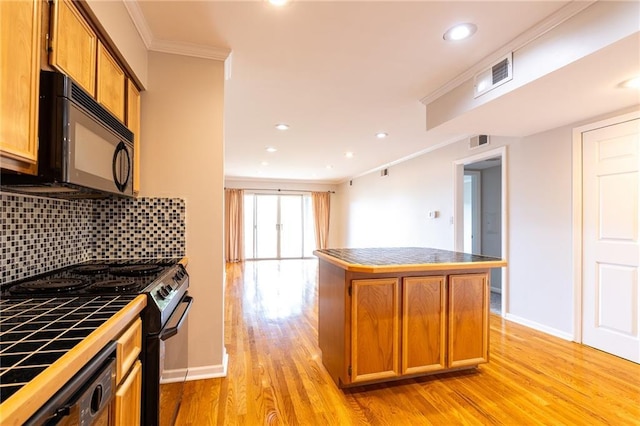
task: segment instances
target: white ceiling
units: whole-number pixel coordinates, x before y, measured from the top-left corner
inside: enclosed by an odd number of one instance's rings
[[[137,1],[154,41],[186,43],[206,49],[231,50],[230,77],[225,86],[225,174],[226,178],[291,180],[338,182],[384,166],[439,144],[452,141],[474,133],[511,136],[531,134],[638,102],[638,94],[616,92],[614,98],[595,89],[599,82],[608,84],[620,74],[639,70],[638,38],[603,50],[601,57],[588,57],[477,110],[426,132],[425,106],[419,102],[570,2],[563,1],[468,1],[313,1],[295,0],[282,8],[275,7],[264,1]],[[445,42],[441,36],[452,24],[471,21],[479,27],[476,36],[464,42]],[[278,131],[274,126],[281,121],[292,126],[286,131]],[[388,132],[388,139],[376,139],[375,132]],[[344,158],[345,151],[355,152],[352,159]],[[275,153],[265,152],[267,145],[278,149]]]

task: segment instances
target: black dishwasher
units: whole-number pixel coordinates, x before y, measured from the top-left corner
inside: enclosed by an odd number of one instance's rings
[[[116,342],[111,342],[94,357],[42,407],[24,424],[29,425],[110,425],[114,424],[112,405],[115,393],[116,355]]]

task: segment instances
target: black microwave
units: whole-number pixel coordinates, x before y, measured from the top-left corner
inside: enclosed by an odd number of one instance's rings
[[[118,119],[97,102],[76,83],[71,78],[61,73],[42,70],[40,77],[38,144],[38,170],[36,175],[2,172],[2,190],[54,197],[73,198],[102,197],[112,195],[133,196],[134,134]]]

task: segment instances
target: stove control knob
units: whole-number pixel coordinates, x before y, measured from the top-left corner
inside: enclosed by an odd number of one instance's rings
[[[169,292],[172,291],[173,291],[173,286],[172,288],[171,284],[167,284],[165,287]]]
[[[161,287],[158,291],[157,294],[162,298],[160,299],[165,299],[169,294],[165,287]]]

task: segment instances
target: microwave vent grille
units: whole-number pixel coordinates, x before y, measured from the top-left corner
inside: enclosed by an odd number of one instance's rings
[[[133,143],[134,139],[133,133],[126,126],[99,104],[76,84],[72,82],[72,89],[71,93],[72,99],[96,117],[108,127],[115,131],[129,142]]]

